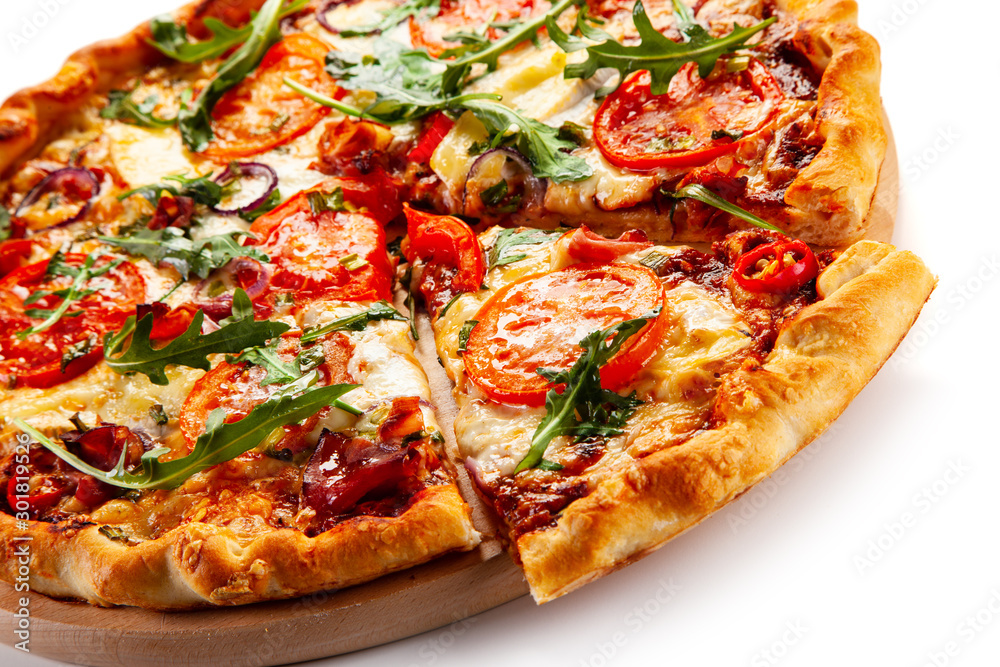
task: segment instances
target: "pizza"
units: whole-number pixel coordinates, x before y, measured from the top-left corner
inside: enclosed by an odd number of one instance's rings
[[[856,26],[854,2],[806,0],[629,1],[455,0],[203,0],[76,53],[53,80],[15,94],[0,107],[0,534],[6,554],[31,541],[30,588],[55,597],[165,610],[243,604],[350,586],[481,543],[469,505],[484,502],[538,602],[548,601],[652,551],[763,479],[827,427],[881,367],[915,320],[935,281],[918,257],[873,240],[871,213],[887,141],[880,107],[878,45]],[[427,321],[459,411],[453,424],[442,424],[415,349],[419,321]],[[15,582],[17,559],[6,558],[0,577]],[[470,476],[478,497],[463,497],[457,481]],[[458,449],[444,446],[453,429]]]

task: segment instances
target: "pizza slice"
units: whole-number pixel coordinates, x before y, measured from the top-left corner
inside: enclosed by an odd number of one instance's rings
[[[522,566],[536,601],[546,602],[646,554],[702,520],[761,480],[826,429],[881,367],[916,318],[935,281],[918,257],[884,244],[864,240],[842,251],[814,253],[805,243],[768,230],[736,232],[714,245],[711,254],[686,247],[657,246],[636,230],[610,240],[583,228],[551,232],[526,228],[491,228],[478,237],[459,219],[408,209],[407,257],[412,261],[412,288],[423,296],[432,320],[439,357],[453,382],[459,412],[454,424],[460,452],[480,494],[502,520],[513,556]]]
[[[458,214],[490,224],[503,220],[533,226],[586,225],[613,235],[638,227],[660,241],[713,241],[748,224],[728,203],[767,219],[791,235],[815,244],[842,245],[869,236],[874,195],[887,144],[880,103],[878,45],[856,25],[856,4],[850,0],[714,0],[690,6],[679,0],[632,0],[484,3],[480,1],[393,4],[378,0],[332,3],[229,0],[193,3],[170,17],[160,17],[118,40],[94,45],[74,55],[53,81],[15,94],[0,108],[0,170],[6,171],[52,138],[81,125],[75,114],[96,95],[113,95],[103,114],[154,130],[162,156],[152,151],[148,166],[168,174],[179,149],[216,163],[262,155],[310,132],[332,113],[340,123],[323,138],[322,164],[336,175],[368,174],[381,168],[402,181],[411,199],[443,213]],[[123,131],[117,141],[148,141],[144,133]]]
[[[350,94],[339,101],[310,96],[346,114],[385,124],[399,140],[411,141],[403,176],[428,208],[485,222],[549,227],[585,225],[612,236],[637,227],[660,241],[713,241],[749,223],[717,205],[721,199],[768,220],[790,235],[818,245],[843,245],[869,236],[873,199],[887,145],[879,94],[880,67],[878,43],[858,27],[854,1],[726,0],[692,3],[675,0],[627,0],[487,3],[476,0],[443,3],[434,11],[409,2],[389,12],[379,0],[356,3],[328,3],[294,17],[294,26],[334,46],[327,69]]]
[[[0,464],[0,540],[10,548],[19,540],[32,540],[31,589],[53,596],[79,598],[98,605],[131,605],[159,609],[241,604],[351,586],[446,553],[473,548],[480,540],[444,455],[426,378],[416,359],[408,320],[391,306],[394,264],[386,250],[383,226],[363,205],[367,191],[345,180],[329,180],[294,196],[250,225],[253,245],[230,248],[236,254],[199,280],[192,265],[198,253],[172,255],[174,262],[154,265],[127,242],[78,238],[65,253],[13,270],[0,282],[0,369],[7,383],[0,394],[4,456]],[[0,567],[2,578],[12,582],[17,575],[14,559]],[[193,280],[173,283],[186,270]]]

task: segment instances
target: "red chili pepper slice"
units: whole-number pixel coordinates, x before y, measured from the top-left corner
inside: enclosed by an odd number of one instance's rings
[[[805,243],[799,240],[773,242],[758,246],[741,256],[737,262],[733,274],[735,281],[745,289],[752,292],[787,293],[798,289],[818,275],[819,269],[815,255]]]
[[[453,120],[441,112],[437,112],[428,119],[425,130],[413,149],[407,154],[407,160],[414,163],[421,164],[427,163],[438,146],[455,124]]]

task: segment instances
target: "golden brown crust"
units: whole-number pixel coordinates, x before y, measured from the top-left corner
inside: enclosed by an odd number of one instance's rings
[[[480,540],[471,523],[470,511],[453,484],[429,487],[418,493],[411,506],[400,517],[356,517],[312,538],[292,529],[279,529],[241,543],[229,528],[193,522],[178,527],[157,538],[130,547],[105,537],[94,524],[77,526],[30,521],[26,530],[20,530],[12,517],[0,513],[0,543],[5,557],[0,568],[0,579],[13,583],[17,573],[16,545],[15,537],[31,537],[30,589],[56,597],[80,598],[98,606],[131,605],[155,609],[187,609],[212,605],[235,605],[296,596],[358,584],[394,571],[419,564],[446,552],[471,549]]]
[[[0,106],[0,175],[7,174],[11,167],[39,150],[56,136],[72,113],[80,109],[93,94],[109,90],[118,82],[141,73],[164,60],[163,56],[146,42],[150,35],[148,22],[144,22],[126,35],[87,46],[71,55],[55,77],[39,85],[18,91]],[[196,35],[204,16],[249,17],[249,10],[259,8],[264,0],[199,0],[179,9],[174,15],[177,20],[185,23]]]
[[[823,73],[817,96],[817,132],[824,140],[823,147],[810,164],[799,173],[786,190],[784,200],[790,208],[781,224],[789,234],[819,245],[843,246],[865,237],[871,222],[868,217],[887,145],[887,136],[882,121],[880,93],[880,51],[875,39],[857,27],[857,6],[853,0],[779,0],[779,7],[790,12],[800,21],[798,43],[804,46],[813,65]]]
[[[883,365],[913,323],[936,281],[918,257],[886,245],[867,241],[849,248],[820,279],[826,298],[802,310],[782,331],[774,349],[762,367],[745,367],[723,380],[715,410],[718,425],[681,445],[642,458],[603,482],[589,495],[572,503],[562,514],[555,527],[521,536],[515,545],[536,601],[546,602],[645,555],[714,512],[764,478],[825,430]]]

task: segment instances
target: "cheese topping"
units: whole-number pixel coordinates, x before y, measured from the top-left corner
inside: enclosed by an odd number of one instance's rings
[[[668,333],[655,357],[647,363],[623,392],[634,391],[643,403],[627,424],[625,434],[608,440],[604,456],[583,474],[585,478],[598,478],[619,462],[681,441],[702,426],[719,381],[717,374],[734,361],[752,343],[748,328],[737,310],[699,284],[688,281],[668,290],[663,306],[669,324]],[[456,384],[456,394],[460,409],[454,425],[461,454],[483,479],[511,475],[530,447],[532,435],[547,412],[543,409],[499,404],[484,397],[466,377],[462,359],[458,354],[458,334],[466,320],[472,319],[492,292],[525,276],[561,268],[580,261],[565,254],[564,243],[552,243],[517,247],[527,258],[489,271],[484,282],[490,290],[461,296],[435,324],[439,354],[449,375]],[[544,457],[556,463],[570,455],[571,438],[558,437],[549,446]],[[482,245],[488,248],[494,243],[498,228],[482,234]],[[636,264],[649,250],[622,257],[618,261]],[[679,250],[656,246],[655,251],[668,255]]]

